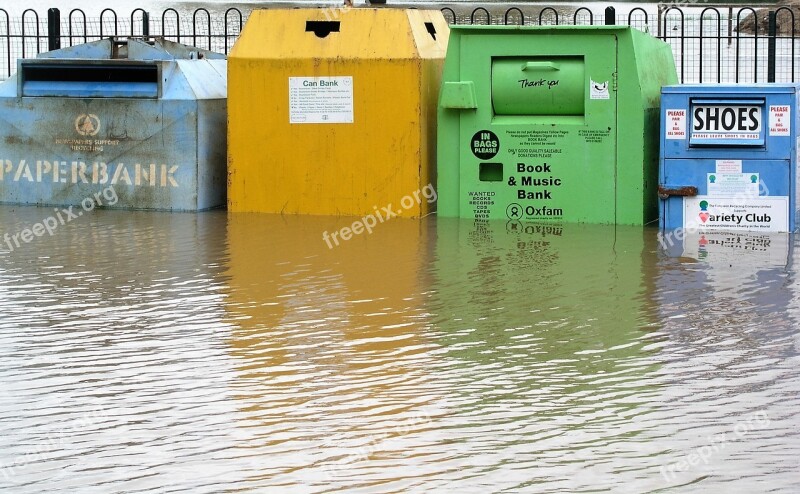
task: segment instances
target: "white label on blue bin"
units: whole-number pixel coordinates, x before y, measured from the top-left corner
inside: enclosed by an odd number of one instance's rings
[[[353,123],[354,119],[353,114],[353,76],[337,76],[335,77],[289,77],[289,112],[290,124],[330,124]]]
[[[789,225],[789,198],[785,196],[778,196],[754,198],[720,198],[708,196],[684,197],[684,229],[688,231],[707,231],[711,230],[730,231],[760,231],[787,232]]]
[[[681,140],[686,138],[686,117],[687,109],[666,109],[665,134],[665,139],[672,139]]]
[[[789,106],[770,105],[769,108],[769,136],[790,136],[790,131],[791,111]]]
[[[707,185],[708,195],[717,198],[721,197],[736,198],[757,198],[759,195],[759,189],[760,181],[758,173],[707,173]]]

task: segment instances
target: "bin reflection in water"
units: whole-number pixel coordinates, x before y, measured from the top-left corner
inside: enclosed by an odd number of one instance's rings
[[[643,252],[656,246],[641,228],[566,224],[546,224],[494,221],[487,222],[438,218],[435,264],[435,300],[445,340],[460,341],[506,341],[510,344],[529,329],[536,328],[529,336],[541,338],[543,355],[550,359],[554,355],[572,358],[577,354],[605,353],[610,348],[630,343],[643,335],[642,329],[652,324],[654,312],[648,302],[653,286],[645,272],[655,267],[644,263]],[[578,358],[572,365],[581,373],[613,370],[616,359]],[[467,345],[461,353],[464,358],[492,361],[493,357]],[[468,312],[450,313],[448,307],[468,308]]]
[[[662,352],[670,357],[663,362],[662,373],[670,379],[669,386],[662,387],[660,401],[671,404],[654,417],[672,430],[670,437],[671,444],[680,445],[663,464],[661,473],[670,487],[687,485],[699,479],[738,479],[738,485],[758,486],[758,475],[743,479],[742,472],[763,470],[782,482],[780,473],[796,471],[796,461],[787,455],[769,455],[776,442],[768,437],[789,437],[796,431],[797,389],[797,311],[793,303],[797,296],[793,281],[793,234],[773,232],[709,232],[687,234],[683,241],[664,242],[656,280],[658,287],[655,299],[661,315],[665,340]],[[700,463],[682,469],[677,466],[687,455],[697,451],[707,454]]]
[[[688,316],[699,318],[697,322],[719,312],[729,311],[736,316],[726,321],[712,321],[711,327],[718,328],[728,335],[751,324],[762,325],[757,322],[758,318],[777,310],[784,314],[791,298],[790,291],[778,288],[787,283],[787,277],[792,265],[792,234],[777,232],[739,232],[709,231],[708,232],[686,233],[682,240],[662,241],[661,250],[670,258],[659,271],[659,295],[663,300],[661,309],[670,313],[677,310]],[[766,334],[771,330],[765,326],[759,333]]]
[[[232,355],[238,359],[239,382],[236,393],[248,417],[240,427],[257,426],[262,434],[256,453],[269,456],[271,468],[256,473],[261,484],[282,485],[283,481],[306,486],[325,485],[342,476],[352,479],[355,472],[388,455],[408,454],[421,445],[413,433],[425,428],[432,417],[440,414],[442,395],[429,373],[437,365],[429,352],[431,345],[421,333],[429,321],[423,303],[425,289],[422,274],[427,257],[424,222],[397,218],[377,226],[372,234],[359,235],[330,249],[323,240],[323,232],[333,232],[353,222],[347,218],[230,214],[228,227],[230,295],[227,300],[228,320],[237,327],[230,341]],[[422,454],[408,465],[425,460]]]
[[[655,237],[638,227],[490,222],[438,218],[429,311],[433,314],[438,343],[448,349],[442,356],[461,362],[461,382],[452,392],[461,405],[460,416],[483,433],[478,446],[469,435],[469,427],[460,432],[458,452],[480,447],[496,464],[513,463],[515,471],[527,471],[531,483],[546,482],[549,488],[569,491],[576,485],[566,479],[589,475],[606,476],[637,458],[658,453],[659,445],[648,435],[653,426],[645,419],[654,407],[649,398],[658,392],[652,384],[658,365],[653,351],[646,348],[659,325],[652,301],[654,259],[648,252],[655,250]],[[513,487],[515,476],[511,471],[495,480]],[[601,462],[575,460],[583,455],[613,459]],[[517,428],[508,428],[513,423],[527,424]]]

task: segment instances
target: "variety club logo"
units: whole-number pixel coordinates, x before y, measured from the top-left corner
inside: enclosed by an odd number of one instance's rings
[[[98,116],[94,114],[80,114],[75,121],[75,128],[78,134],[84,136],[94,136],[98,134],[100,130],[100,122]]]
[[[707,210],[708,208],[708,202],[704,200],[699,203],[700,210],[699,214],[699,218],[702,223],[706,223],[710,216],[710,215]]]

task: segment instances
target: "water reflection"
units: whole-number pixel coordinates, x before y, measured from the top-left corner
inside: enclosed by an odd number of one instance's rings
[[[685,239],[668,246],[665,252],[670,258],[659,272],[659,305],[667,321],[683,320],[703,329],[704,333],[719,331],[729,335],[733,332],[757,330],[757,336],[775,337],[775,331],[782,332],[791,331],[795,324],[794,315],[788,311],[795,293],[791,286],[793,269],[792,254],[792,235],[784,233],[707,232],[687,235]],[[764,318],[775,319],[770,325],[764,325]]]
[[[673,251],[661,250],[654,229],[571,225],[549,226],[441,219],[393,220],[329,249],[321,235],[353,223],[348,219],[214,213],[196,215],[97,211],[51,236],[38,237],[23,249],[0,253],[0,488],[10,492],[213,492],[241,490],[263,492],[552,492],[728,489],[792,491],[795,483],[800,424],[797,306],[793,237],[688,240]],[[50,214],[47,208],[3,208],[0,221],[6,232],[18,232]],[[727,248],[742,243],[761,247],[739,251]]]
[[[354,489],[375,484],[404,485],[400,472],[385,468],[396,464],[391,458],[415,456],[420,463],[425,458],[423,431],[430,428],[431,416],[442,413],[442,395],[431,372],[439,365],[425,332],[429,317],[424,311],[423,275],[427,261],[427,232],[419,221],[395,220],[379,226],[372,235],[360,235],[331,249],[323,240],[322,233],[335,231],[348,224],[343,220],[320,217],[287,217],[256,215],[231,215],[228,226],[230,262],[227,274],[230,280],[229,316],[238,326],[231,340],[232,354],[240,360],[238,396],[249,417],[241,427],[258,427],[265,433],[253,451],[270,458],[270,468],[258,471],[250,482],[274,488],[289,483],[325,491],[340,481]]]
[[[224,214],[192,215],[97,211],[63,225],[53,236],[45,235],[0,256],[0,480],[12,492],[105,491],[111,482],[119,492],[160,487],[167,478],[192,485],[191,474],[214,449],[233,445],[226,433],[229,414],[235,412],[234,403],[225,399],[228,377],[224,340],[229,328],[222,320],[220,262],[224,260]],[[15,234],[55,213],[51,208],[4,208],[0,208],[0,222],[5,232]]]
[[[670,404],[657,414],[658,422],[671,430],[672,458],[661,470],[671,486],[735,480],[739,489],[764,490],[766,485],[780,491],[793,489],[788,474],[797,468],[790,459],[771,455],[782,442],[768,439],[792,434],[797,425],[798,387],[798,331],[793,259],[794,240],[791,235],[779,233],[693,233],[668,248],[659,273],[656,301],[662,314],[666,339],[661,349],[664,361],[662,402]],[[686,463],[694,453],[694,464]]]
[[[644,234],[641,228],[470,222],[439,219],[431,312],[437,314],[435,332],[453,362],[453,394],[459,397],[459,414],[451,420],[459,426],[463,459],[468,466],[476,448],[492,462],[488,473],[482,463],[470,467],[500,489],[561,492],[586,488],[636,464],[643,470],[626,481],[632,483],[637,476],[655,478],[641,459],[657,452],[640,420],[653,410],[647,399],[656,392],[649,383],[658,366],[646,348],[658,322],[650,300],[654,289],[652,273],[655,263],[653,237]],[[459,488],[469,488],[471,475],[454,481]]]
[[[613,347],[631,348],[631,341],[643,336],[641,329],[656,325],[655,314],[649,300],[654,288],[652,273],[655,265],[655,257],[643,255],[655,249],[651,236],[646,236],[640,228],[615,228],[587,225],[545,225],[495,222],[479,223],[439,219],[435,271],[437,295],[436,300],[437,312],[451,317],[439,321],[446,333],[442,337],[453,345],[474,340],[483,342],[484,348],[464,346],[464,357],[490,361],[499,359],[497,343],[512,344],[515,340],[538,341],[544,346],[538,356],[553,360],[573,359],[576,371],[584,374],[612,370],[605,358],[615,353]],[[620,353],[614,360],[637,354],[636,350]],[[586,359],[575,355],[596,355]],[[507,358],[516,352],[503,352]],[[529,357],[528,351],[517,355]]]

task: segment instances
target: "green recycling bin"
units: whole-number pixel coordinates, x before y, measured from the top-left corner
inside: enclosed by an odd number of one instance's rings
[[[607,26],[452,26],[440,94],[438,114],[438,212],[439,216],[530,222],[557,222],[642,225],[657,219],[659,97],[662,85],[675,83],[677,78],[670,46],[631,27]]]

